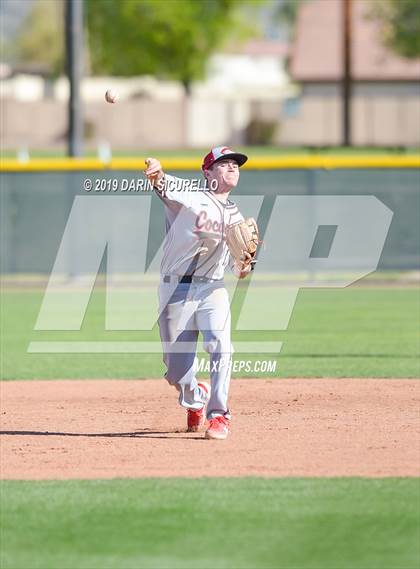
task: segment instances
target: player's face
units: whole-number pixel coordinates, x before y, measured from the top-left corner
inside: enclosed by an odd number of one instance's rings
[[[239,167],[236,161],[228,159],[222,160],[214,164],[210,171],[210,178],[217,180],[219,189],[223,191],[222,187],[230,190],[237,185],[239,178]]]

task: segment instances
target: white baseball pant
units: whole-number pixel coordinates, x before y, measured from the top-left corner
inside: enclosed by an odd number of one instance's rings
[[[159,318],[158,322],[163,349],[163,360],[167,368],[165,377],[170,384],[175,386],[179,392],[179,402],[184,408],[199,409],[203,404],[203,394],[195,376],[194,364],[199,331],[203,336],[203,346],[210,356],[211,396],[207,406],[207,419],[223,414],[229,417],[228,399],[233,349],[231,343],[230,327],[231,325],[229,297],[223,281],[214,281],[185,283],[178,283],[178,277],[172,275],[169,282],[161,281],[159,289]]]

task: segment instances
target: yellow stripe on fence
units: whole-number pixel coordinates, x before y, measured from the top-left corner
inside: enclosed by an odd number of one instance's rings
[[[301,169],[347,169],[420,168],[420,155],[399,156],[391,155],[373,155],[347,156],[343,155],[317,156],[289,156],[282,157],[263,157],[251,158],[242,168],[254,170]],[[95,158],[45,158],[43,159],[31,159],[25,162],[14,159],[1,159],[0,164],[0,172],[73,171],[104,170],[132,170],[143,171],[145,167],[144,158],[114,158],[110,162],[105,163]],[[199,158],[161,158],[164,170],[199,170],[203,161]]]

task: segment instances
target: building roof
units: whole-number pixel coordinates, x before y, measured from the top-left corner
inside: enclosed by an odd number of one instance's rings
[[[339,0],[313,0],[303,3],[299,12],[295,37],[291,51],[290,74],[295,81],[339,81],[342,76],[343,43],[342,38],[342,10],[343,2]],[[372,4],[364,0],[352,0],[352,76],[355,80],[378,81],[415,81],[420,79],[420,58],[412,60],[398,56],[383,45],[381,38],[381,30],[380,23],[368,17]]]
[[[285,43],[277,40],[256,39],[250,40],[243,46],[242,53],[253,56],[275,56],[273,57],[283,58],[288,55],[289,46]]]

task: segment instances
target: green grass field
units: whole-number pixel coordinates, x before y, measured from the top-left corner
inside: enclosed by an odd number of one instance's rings
[[[402,569],[417,568],[419,563],[419,486],[417,480],[391,479],[375,480],[353,479],[180,479],[49,482],[2,482],[2,528],[1,569],[135,569],[140,568],[207,569],[220,568]]]
[[[289,377],[419,377],[419,339],[420,301],[418,291],[413,288],[374,287],[370,288],[352,287],[344,289],[306,289],[300,291],[288,329],[284,331],[234,331],[232,341],[283,341],[282,355],[236,354],[236,359],[277,359],[277,370],[270,376]],[[93,292],[81,331],[33,331],[43,295],[41,291],[4,291],[2,295],[2,331],[1,338],[3,379],[62,378],[123,378],[162,377],[164,369],[160,354],[42,354],[26,353],[29,341],[80,341],[105,340],[120,341],[159,340],[158,331],[108,331],[104,331],[104,314],[105,292],[100,289]],[[258,310],[268,314],[276,301],[278,292],[275,286],[262,287]],[[241,300],[240,295],[233,307],[233,320],[237,316]]]
[[[92,481],[3,481],[0,486],[0,569],[194,569],[232,568],[263,569],[413,569],[419,567],[420,493],[419,479],[401,478],[371,479],[352,478],[317,479],[155,479]],[[382,287],[371,283],[369,287],[300,290],[288,330],[277,332],[234,332],[234,340],[284,341],[275,376],[282,377],[419,377],[419,294],[415,288]],[[1,331],[2,377],[6,379],[161,377],[164,370],[160,355],[108,354],[27,354],[28,342],[35,340],[149,340],[159,338],[156,328],[150,332],[104,332],[104,290],[98,287],[93,294],[80,332],[42,332],[33,330],[42,299],[42,290],[4,290],[1,297],[2,327]],[[258,310],[268,313],[276,299],[276,286],[263,286]],[[233,308],[234,322],[242,299],[240,294]],[[254,353],[250,358],[262,358]]]

